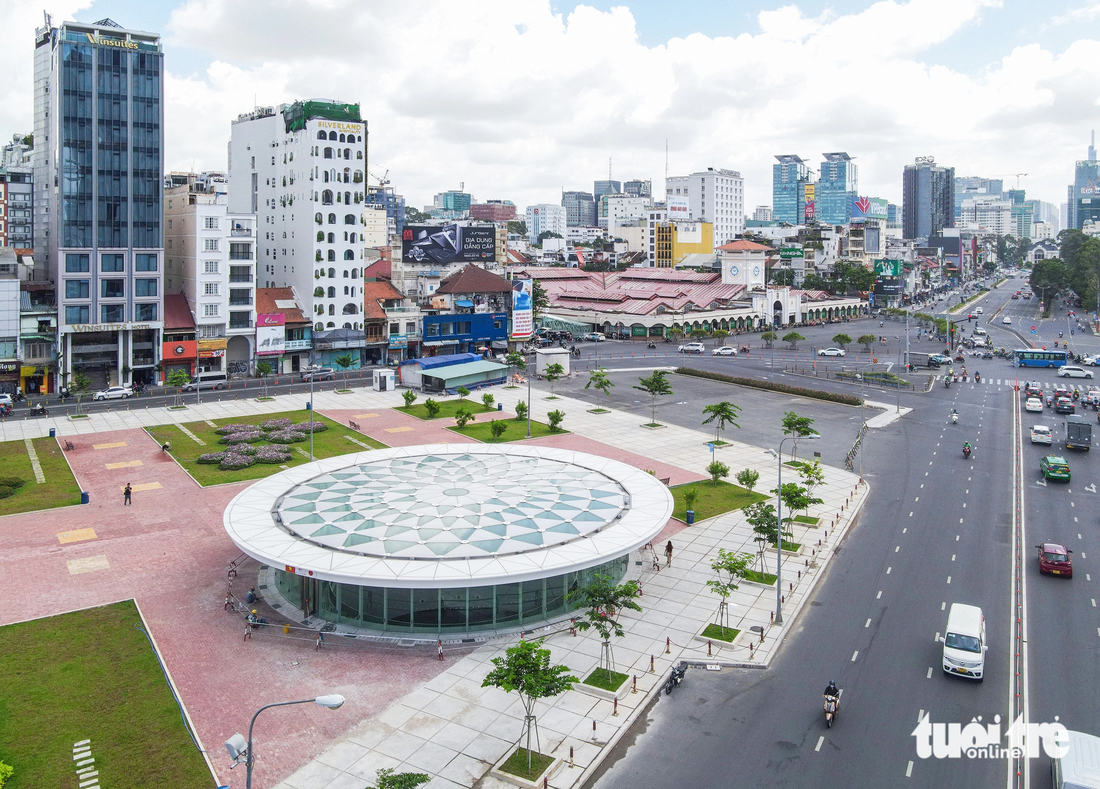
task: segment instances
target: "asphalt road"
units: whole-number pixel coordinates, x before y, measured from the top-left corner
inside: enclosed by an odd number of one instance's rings
[[[919,394],[902,393],[902,403],[916,409],[902,421],[868,434],[863,468],[872,488],[868,504],[769,670],[692,671],[671,697],[662,696],[618,747],[590,786],[601,789],[689,786],[1004,786],[1009,775],[1006,761],[918,759],[912,734],[922,710],[934,721],[965,724],[980,715],[985,723],[999,714],[1007,727],[1012,673],[1010,573],[1012,417],[1013,384],[1018,381],[1066,382],[1050,370],[1019,370],[1000,359],[967,361],[985,380]],[[1025,544],[1059,540],[1075,551],[1073,580],[1039,576],[1033,548],[1026,551],[1030,721],[1060,721],[1072,728],[1100,734],[1096,662],[1100,641],[1100,617],[1093,585],[1098,461],[1085,452],[1067,455],[1075,476],[1072,484],[1038,484],[1038,459],[1050,451],[1026,439],[1031,424],[1046,423],[1062,436],[1062,417],[1023,414]],[[944,676],[936,635],[943,632],[952,601],[982,606],[990,639],[984,683]],[[1037,316],[1038,303],[1012,299],[1009,283],[981,300],[983,324],[997,346],[1016,347],[1022,343],[1000,321],[1007,314],[1015,328]],[[746,408],[737,438],[760,444],[776,437],[771,424],[788,405],[775,396],[733,386],[733,400]],[[853,437],[859,416],[844,407],[799,400],[800,412],[815,418],[825,439],[814,446],[833,464],[845,430]],[[676,407],[662,407],[657,418],[698,426],[702,406],[719,398],[711,384],[691,385],[674,376]],[[841,714],[833,729],[824,728],[820,695],[830,677],[845,689]],[[715,359],[713,364],[736,364],[745,374],[779,375],[762,361]],[[1049,787],[1049,761],[1044,756],[1030,762],[1032,787]],[[1085,350],[1098,339],[1077,332],[1073,340]],[[969,462],[961,457],[964,439],[976,447]],[[959,410],[960,424],[949,424],[950,408]],[[644,408],[644,393],[635,392],[638,403],[624,404]],[[612,379],[627,384],[625,369]],[[1065,454],[1059,438],[1052,450]],[[1037,324],[1036,343],[1045,339]]]

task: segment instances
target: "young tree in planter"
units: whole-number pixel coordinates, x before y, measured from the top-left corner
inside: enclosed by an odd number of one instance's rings
[[[753,562],[753,556],[745,553],[736,553],[719,548],[718,557],[711,564],[711,568],[716,574],[716,578],[707,581],[707,586],[716,594],[720,596],[721,600],[716,616],[715,623],[722,632],[729,630],[728,609],[728,597],[739,588],[739,583],[752,568]]]
[[[263,378],[271,374],[273,370],[271,363],[266,361],[257,362],[256,369],[258,374]]]
[[[765,349],[771,349],[775,340],[779,338],[775,332],[769,331],[761,333],[760,338],[765,344]]]
[[[852,343],[852,338],[845,333],[839,333],[832,338],[833,343],[843,349],[846,349],[846,346]]]
[[[610,396],[610,389],[615,385],[609,378],[607,369],[595,369],[590,372],[590,378],[584,389],[593,388],[602,393],[609,398]]]
[[[81,414],[81,397],[91,389],[91,380],[87,375],[81,372],[76,372],[73,376],[69,388],[70,392],[77,396],[77,411]]]
[[[751,492],[759,480],[759,471],[750,468],[746,468],[737,474],[735,478],[738,484]]]
[[[808,495],[812,496],[816,488],[824,484],[824,476],[822,467],[820,461],[816,459],[812,463],[808,462],[804,463],[798,468],[798,472],[801,478]]]
[[[697,487],[693,486],[684,490],[684,494],[683,494],[685,506],[685,510],[690,511],[694,511],[694,506],[698,496],[698,492]]]
[[[465,399],[470,394],[470,390],[463,386],[458,386],[456,392],[460,399]]]
[[[649,394],[651,398],[651,414],[652,420],[651,425],[657,425],[655,414],[657,397],[662,396],[667,396],[673,394],[672,386],[667,379],[668,372],[663,370],[658,370],[653,372],[650,376],[639,378],[639,384],[633,387]]]
[[[441,408],[440,404],[432,398],[425,399],[424,405],[428,418],[431,419],[435,418],[438,414]]]
[[[350,354],[344,354],[334,358],[335,363],[344,373],[345,389],[347,389],[347,370],[354,362],[354,357]]]
[[[863,350],[866,354],[871,352],[871,346],[877,341],[877,337],[872,334],[863,334],[858,337],[856,341],[863,346]]]
[[[823,503],[820,498],[812,497],[803,486],[796,483],[783,483],[780,497],[787,510],[788,514],[783,523],[783,537],[785,541],[793,542],[793,525],[795,513],[807,510],[813,504]],[[775,494],[777,492],[774,488],[771,492]]]
[[[170,373],[166,382],[168,386],[173,387],[177,389],[177,397],[176,401],[177,405],[181,405],[182,387],[191,380],[191,376],[183,370],[177,368]]]
[[[722,329],[718,329],[711,332],[711,337],[716,340],[717,344],[721,344],[723,340],[730,336],[730,332],[726,330]]]
[[[528,406],[526,402],[522,400],[519,400],[516,405],[515,410],[517,421],[522,421],[527,418]]]
[[[782,338],[783,341],[788,343],[790,350],[797,350],[797,345],[799,341],[805,340],[805,337],[795,331],[785,334]]]
[[[778,529],[777,516],[774,505],[766,502],[758,502],[744,508],[747,521],[752,528],[754,534],[753,541],[757,543],[757,552],[754,567],[759,565],[762,573],[767,573],[767,563],[765,557],[768,545],[774,545],[778,537]]]
[[[570,593],[568,599],[586,609],[581,619],[576,622],[576,629],[586,632],[590,629],[595,629],[602,639],[600,666],[609,680],[615,667],[610,641],[611,636],[621,637],[626,634],[618,617],[624,610],[642,611],[641,607],[635,600],[641,593],[637,582],[632,580],[615,586],[607,575],[596,574],[593,582],[587,586]]]
[[[783,434],[796,438],[793,442],[791,458],[794,459],[797,449],[798,439],[812,435],[814,433],[812,426],[814,420],[811,418],[801,417],[792,411],[785,413],[781,423]]]
[[[402,394],[403,399],[406,407],[411,407],[417,398],[417,394],[411,390],[405,390]]]
[[[467,407],[463,407],[456,410],[455,417],[454,417],[457,425],[460,429],[465,428],[468,423],[475,420],[474,414]]]
[[[390,768],[383,768],[376,771],[376,785],[372,789],[413,789],[431,780],[430,775],[419,773],[396,773]]]
[[[551,385],[551,399],[555,398],[554,389],[554,385],[556,381],[561,379],[564,375],[564,367],[559,363],[554,363],[549,365],[545,368],[544,375],[547,381],[549,381]]]
[[[707,472],[712,477],[712,486],[716,486],[721,478],[729,477],[730,469],[728,465],[717,460],[711,462],[707,467]]]
[[[550,432],[557,432],[561,430],[560,426],[565,417],[565,413],[559,409],[547,413],[547,417],[549,424]]]
[[[720,440],[720,434],[725,430],[727,425],[732,424],[736,429],[740,427],[736,420],[741,407],[727,401],[705,406],[702,413],[709,415],[703,420],[702,424],[716,423],[715,443]]]
[[[493,394],[489,393],[482,394],[482,404],[486,410],[491,410],[493,407],[495,399]]]
[[[543,639],[535,641],[523,640],[506,650],[505,657],[492,658],[493,668],[483,680],[482,687],[497,687],[509,693],[515,691],[519,694],[526,713],[520,739],[526,738],[526,748],[528,759],[528,770],[531,770],[531,738],[534,734],[536,748],[541,752],[538,735],[534,705],[537,700],[556,696],[568,690],[578,681],[565,665],[550,665],[551,651],[543,647]]]
[[[497,419],[490,422],[490,431],[494,439],[500,439],[507,430],[507,425],[505,421]]]

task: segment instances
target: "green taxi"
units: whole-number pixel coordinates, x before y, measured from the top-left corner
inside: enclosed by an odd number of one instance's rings
[[[1071,478],[1071,474],[1069,465],[1063,457],[1052,455],[1048,455],[1040,459],[1040,470],[1045,479],[1051,479],[1064,480],[1068,483]]]

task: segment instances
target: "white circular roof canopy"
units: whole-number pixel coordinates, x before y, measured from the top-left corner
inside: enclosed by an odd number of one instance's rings
[[[225,511],[224,524],[233,541],[247,554],[274,567],[327,580],[373,586],[414,587],[456,587],[505,583],[551,576],[596,565],[640,547],[658,534],[672,514],[672,498],[666,487],[649,474],[628,465],[594,455],[544,447],[459,444],[397,448],[345,455],[294,468],[257,482],[235,497]]]

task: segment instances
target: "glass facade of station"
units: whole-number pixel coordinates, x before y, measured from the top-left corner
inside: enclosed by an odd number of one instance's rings
[[[286,600],[311,615],[342,625],[398,633],[462,633],[533,625],[568,613],[575,607],[567,598],[570,593],[591,583],[597,574],[606,576],[617,584],[627,572],[629,554],[590,568],[537,580],[480,587],[406,589],[375,587],[326,581],[276,570],[276,586]]]

